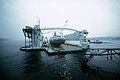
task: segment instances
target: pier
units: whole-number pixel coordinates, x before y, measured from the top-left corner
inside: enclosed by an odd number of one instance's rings
[[[120,48],[90,48],[89,51],[99,55],[100,54],[109,55],[116,54],[120,54],[116,51],[120,51]],[[103,53],[107,52],[106,53],[106,54]]]
[[[108,59],[112,60],[113,59],[113,55],[120,55],[120,48],[90,48],[88,52],[90,53],[86,54],[87,55],[95,55],[93,56],[101,55],[99,56],[106,55],[107,57],[107,61]],[[114,57],[117,59],[115,56]]]
[[[120,48],[95,48],[83,49],[80,47],[76,45],[67,44],[63,44],[61,48],[56,48],[48,47],[44,47],[43,50],[45,50],[48,54],[52,55],[53,54],[58,54],[67,53],[67,54],[75,52],[73,53],[81,53],[82,56],[83,55],[116,55],[114,54],[120,55]],[[83,52],[88,52],[86,53],[82,53]]]

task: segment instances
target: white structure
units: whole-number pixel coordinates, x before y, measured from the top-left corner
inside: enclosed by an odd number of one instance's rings
[[[32,39],[31,37],[32,41],[32,48],[39,47],[41,48],[43,41],[43,37],[41,33],[41,30],[39,25],[35,25],[34,29],[32,29]]]
[[[89,43],[86,39],[86,37],[88,34],[87,30],[82,30],[84,31],[80,31],[79,34],[79,42],[80,40],[79,46],[84,49],[88,49],[89,47]]]
[[[26,26],[24,30],[23,28],[23,32],[25,36],[25,49],[29,48],[34,49],[38,48],[36,49],[38,49],[39,47],[40,49],[43,43],[43,37],[41,32],[40,25],[35,25],[35,27],[34,28],[27,26]],[[27,36],[29,40],[29,45],[27,45],[26,41],[27,43],[26,38]]]

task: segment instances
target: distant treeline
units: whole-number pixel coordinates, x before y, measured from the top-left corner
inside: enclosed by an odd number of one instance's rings
[[[120,40],[120,37],[95,37],[91,38],[87,38],[89,39],[92,40]]]
[[[90,38],[86,38],[89,40],[120,40],[120,37],[92,37]],[[79,40],[79,34],[78,33],[74,33],[72,34],[66,35],[64,36],[66,40]]]
[[[1,41],[7,40],[8,39],[0,38],[0,42]]]

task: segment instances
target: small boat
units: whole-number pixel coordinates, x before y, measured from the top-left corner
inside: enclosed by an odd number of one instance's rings
[[[99,44],[103,42],[99,40],[94,41],[89,43],[94,43]]]

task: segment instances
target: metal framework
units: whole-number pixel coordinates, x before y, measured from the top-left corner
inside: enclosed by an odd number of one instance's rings
[[[61,27],[62,28],[57,27],[59,28],[54,27],[52,28],[47,27],[49,28],[43,28],[40,30],[69,30],[77,32],[82,32],[77,30],[74,29]],[[85,30],[86,31],[85,34],[87,34],[89,33]]]

